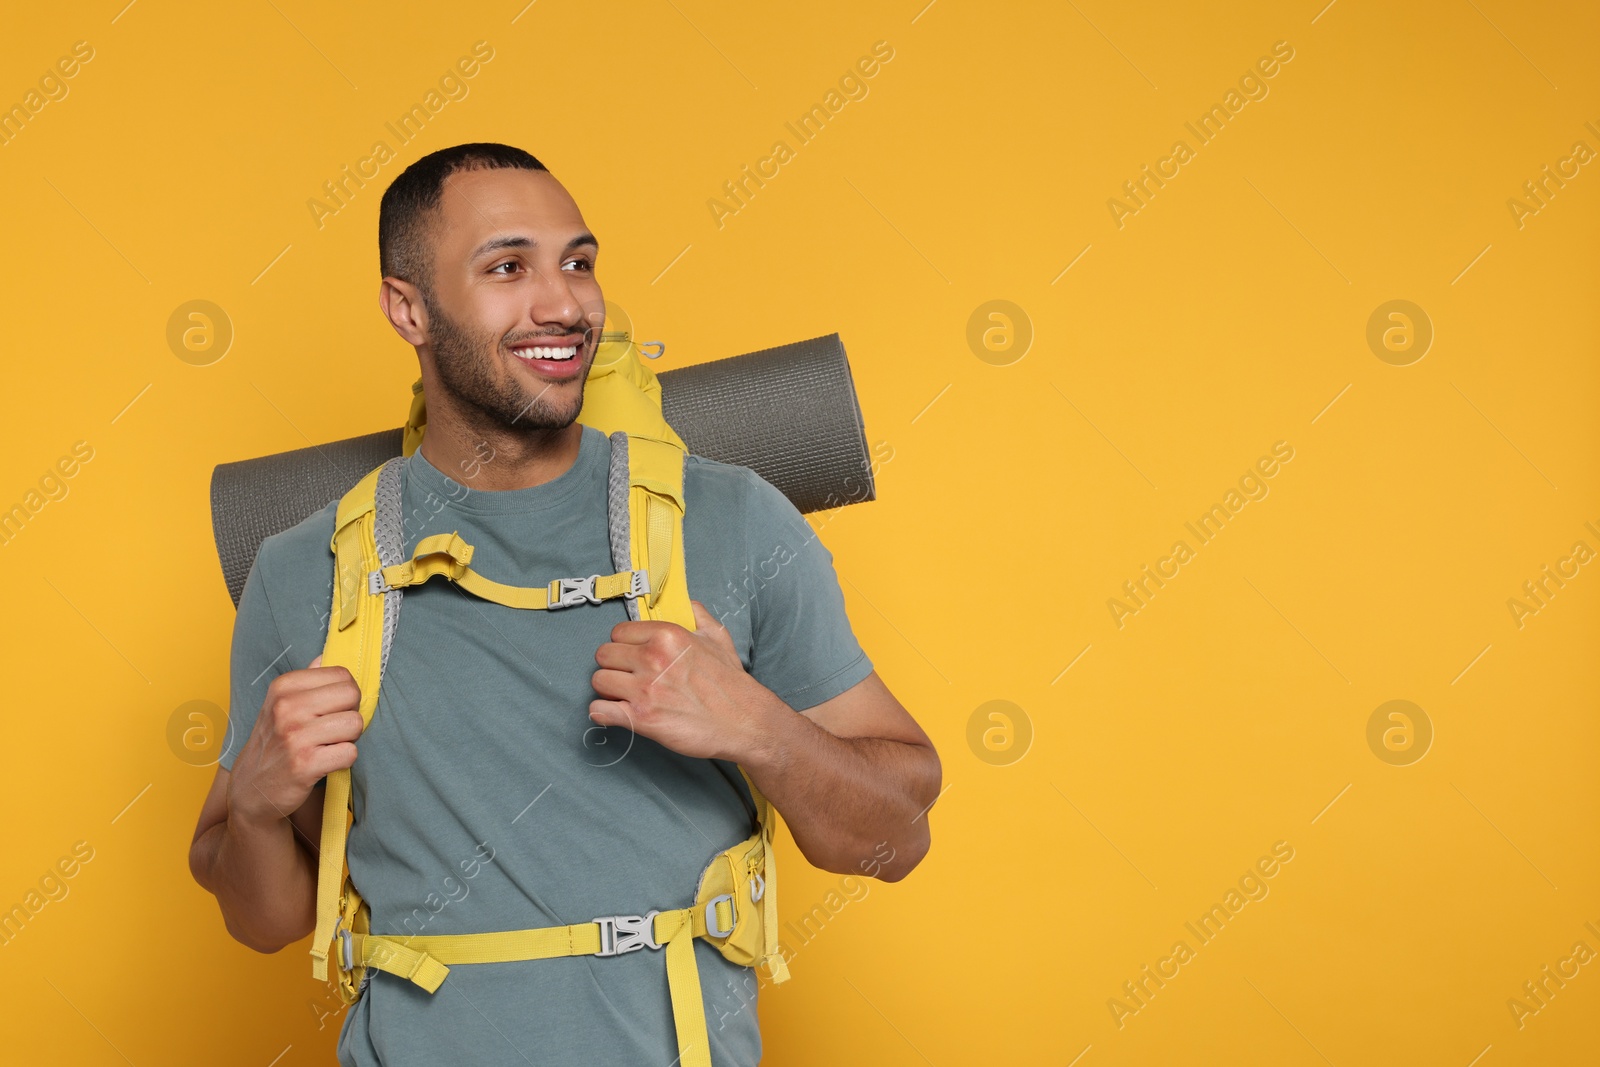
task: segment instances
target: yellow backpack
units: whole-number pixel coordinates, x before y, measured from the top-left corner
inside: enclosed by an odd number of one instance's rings
[[[589,372],[579,421],[610,435],[612,450],[608,511],[615,574],[555,579],[545,585],[518,588],[494,581],[469,568],[474,548],[453,531],[421,538],[410,558],[403,558],[400,464],[419,447],[427,423],[420,379],[413,387],[412,409],[403,436],[403,453],[370,472],[339,501],[331,545],[335,555],[334,596],[322,666],[346,666],[360,687],[363,723],[371,722],[404,588],[441,576],[475,595],[516,609],[551,610],[624,597],[631,618],[673,621],[693,631],[682,544],[684,444],[662,416],[660,384],[625,338],[606,334]],[[331,959],[340,998],[348,1005],[360,998],[368,967],[386,971],[435,992],[453,964],[493,963],[576,955],[614,956],[646,948],[665,951],[667,977],[682,1067],[710,1067],[708,1038],[692,937],[703,937],[738,966],[765,966],[772,982],[787,980],[788,970],[777,944],[776,875],[773,843],[776,813],[741,767],[758,813],[752,836],[711,858],[689,904],[633,915],[614,915],[566,926],[454,935],[375,935],[369,932],[369,911],[349,876],[345,858],[351,815],[349,770],[327,776],[311,955],[314,977],[327,981]]]

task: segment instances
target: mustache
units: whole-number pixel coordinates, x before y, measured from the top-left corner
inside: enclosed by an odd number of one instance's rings
[[[524,347],[533,344],[537,344],[541,339],[550,338],[569,338],[576,332],[580,332],[582,336],[582,343],[592,348],[600,341],[602,326],[585,326],[581,330],[571,329],[559,332],[550,332],[532,335],[506,342],[506,348]]]

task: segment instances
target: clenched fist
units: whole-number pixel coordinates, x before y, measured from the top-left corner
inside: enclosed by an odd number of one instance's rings
[[[355,742],[364,728],[359,710],[360,689],[345,667],[320,667],[320,654],[307,669],[288,671],[272,680],[249,738],[233,765],[228,798],[230,811],[252,821],[261,822],[285,818],[305,803],[316,783],[332,771],[349,768],[358,756]]]
[[[727,629],[697,601],[691,601],[696,631],[667,621],[627,621],[612,628],[611,641],[598,648],[592,686],[601,699],[590,702],[590,719],[598,724],[624,726],[684,755],[742,761],[770,739],[770,716],[792,712],[779,698],[745,671]]]

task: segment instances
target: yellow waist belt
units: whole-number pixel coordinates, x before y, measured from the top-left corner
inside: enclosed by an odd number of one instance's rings
[[[766,930],[776,927],[775,896],[771,893],[768,832],[765,827],[741,843],[717,855],[703,873],[693,906],[634,915],[610,915],[579,924],[509,931],[450,935],[374,935],[368,929],[368,911],[348,884],[333,945],[340,995],[351,1004],[360,996],[368,967],[404,978],[432,993],[444,982],[451,965],[486,964],[586,955],[613,957],[647,949],[665,952],[667,978],[681,1063],[686,1067],[710,1067],[709,1045],[693,937],[703,937],[728,959],[742,966],[754,966],[766,956]],[[788,977],[781,955],[772,955],[775,982]]]
[[[773,837],[777,814],[741,767],[756,809],[756,830],[749,838],[715,855],[702,873],[692,905],[631,915],[613,915],[567,926],[451,935],[391,936],[370,932],[370,911],[349,877],[345,859],[350,820],[350,771],[335,771],[327,777],[317,888],[317,915],[311,950],[314,977],[328,981],[331,958],[340,997],[351,1005],[361,996],[368,968],[394,974],[434,993],[454,965],[487,964],[580,955],[617,956],[643,950],[664,951],[681,1067],[712,1067],[693,939],[701,936],[738,966],[766,966],[772,982],[787,980],[788,970],[777,944],[776,876]],[[574,610],[609,599],[624,598],[631,618],[668,620],[694,630],[681,545],[683,456],[682,444],[619,432],[611,433],[612,453],[608,498],[614,574],[562,579],[531,587],[504,585],[470,569],[474,549],[455,532],[421,538],[408,560],[404,557],[399,456],[374,469],[339,501],[331,545],[335,556],[335,586],[323,666],[347,666],[360,688],[363,723],[371,723],[404,589],[440,576],[477,596],[520,610]]]

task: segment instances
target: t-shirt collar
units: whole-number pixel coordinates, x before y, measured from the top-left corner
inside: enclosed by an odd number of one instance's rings
[[[425,499],[430,493],[446,502],[446,506],[473,513],[495,513],[542,510],[561,504],[576,491],[589,485],[604,462],[609,443],[604,434],[593,427],[582,425],[577,458],[569,469],[551,481],[527,488],[507,490],[485,490],[476,487],[474,478],[462,471],[458,477],[445,474],[426,459],[420,449],[408,457],[405,466],[405,479],[408,489],[419,490]],[[484,467],[492,465],[494,459],[491,455],[477,462]]]

